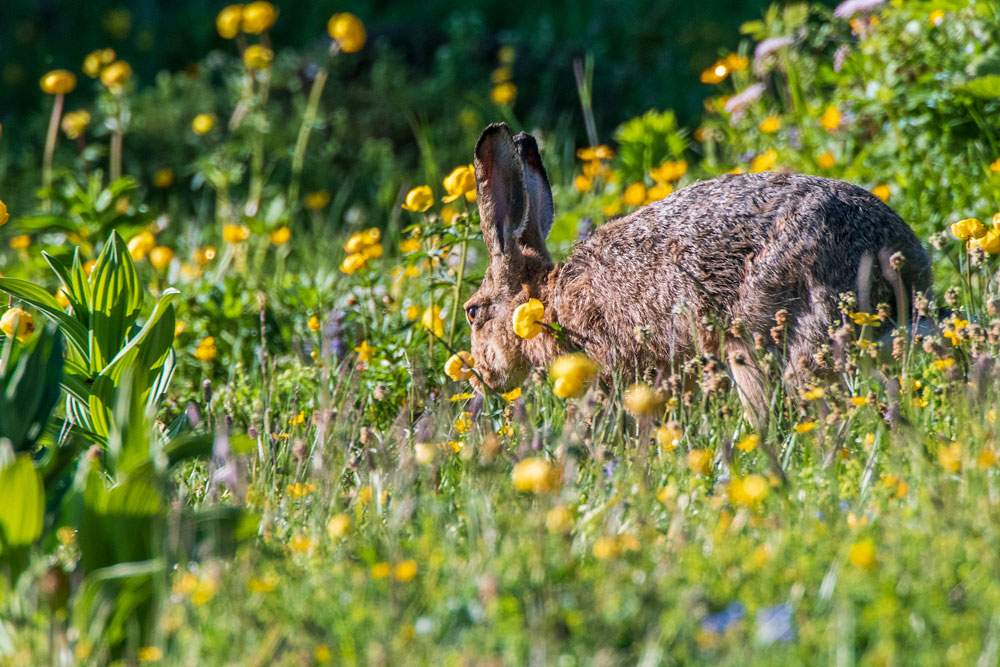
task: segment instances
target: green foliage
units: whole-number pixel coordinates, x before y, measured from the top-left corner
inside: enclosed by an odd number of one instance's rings
[[[669,159],[680,159],[688,149],[687,131],[678,126],[676,116],[672,110],[660,111],[650,111],[619,126],[615,133],[615,139],[618,144],[620,168],[625,182],[630,183],[643,181],[650,169]]]
[[[6,440],[15,453],[29,452],[42,433],[61,395],[60,386],[63,369],[63,337],[54,327],[47,327],[26,346],[18,345],[13,338],[6,338],[3,354],[0,358],[0,441]]]

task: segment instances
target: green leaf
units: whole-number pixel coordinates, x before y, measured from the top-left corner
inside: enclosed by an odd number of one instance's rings
[[[97,372],[118,353],[123,344],[128,330],[134,323],[140,311],[144,290],[125,242],[117,232],[113,232],[96,261],[90,277],[91,292],[89,305],[91,320],[90,366],[92,372]]]
[[[16,457],[14,461],[0,470],[0,554],[7,548],[28,546],[41,536],[44,512],[44,491],[41,478],[28,454],[21,454]]]
[[[15,452],[28,450],[40,436],[60,396],[60,382],[63,369],[62,336],[51,323],[27,346],[20,346],[12,343],[13,349],[6,368],[0,375],[0,439],[5,438],[11,442]]]
[[[88,333],[82,324],[65,313],[57,301],[44,289],[27,281],[13,278],[0,278],[0,290],[24,301],[40,311],[58,326],[73,346],[82,354],[86,356],[88,348]]]
[[[1000,75],[988,75],[971,80],[959,85],[958,88],[978,98],[987,99],[991,99],[1000,97]]]

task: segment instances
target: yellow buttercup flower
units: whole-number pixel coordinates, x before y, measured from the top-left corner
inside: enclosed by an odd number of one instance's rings
[[[805,434],[810,432],[815,429],[816,425],[816,421],[811,421],[797,424],[792,428],[798,433],[801,434]]]
[[[644,202],[646,204],[661,200],[673,192],[673,186],[669,183],[658,183],[647,190],[647,196]]]
[[[553,393],[562,398],[576,397],[582,394],[587,385],[597,373],[598,367],[584,353],[572,353],[561,356],[554,361],[550,369],[550,376],[553,380]]]
[[[874,568],[876,560],[876,552],[873,540],[869,538],[853,544],[849,547],[848,554],[848,559],[854,567],[861,569],[870,570]]]
[[[286,226],[283,226],[273,231],[269,235],[269,239],[272,245],[283,245],[289,241],[291,234],[290,228]]]
[[[381,257],[383,253],[383,247],[379,242],[365,246],[360,253],[367,259],[373,259]]]
[[[408,193],[402,206],[406,210],[414,212],[424,212],[428,210],[434,202],[433,193],[430,187],[426,185],[422,185],[412,189]]]
[[[239,32],[243,14],[243,5],[238,4],[228,6],[222,9],[217,16],[216,21],[216,27],[220,36],[225,39],[233,39]]]
[[[508,402],[512,402],[516,400],[520,397],[522,393],[522,389],[520,387],[516,387],[516,388],[508,392],[501,394],[502,398]]]
[[[833,167],[835,164],[835,157],[831,152],[827,151],[822,154],[817,158],[817,162],[820,167],[827,169]]]
[[[474,375],[472,370],[475,366],[475,362],[470,352],[462,350],[458,352],[450,357],[444,365],[444,370],[446,375],[453,380],[459,382],[468,380]]]
[[[174,174],[171,168],[163,168],[156,171],[153,176],[153,185],[158,188],[163,189],[170,187],[174,181]]]
[[[576,152],[576,157],[586,162],[591,162],[595,160],[611,160],[614,156],[614,152],[608,145],[599,145],[578,149]]]
[[[85,110],[76,110],[78,111],[69,112],[64,115],[61,122],[61,126],[68,139],[75,139],[81,135],[90,123],[91,119],[91,115]]]
[[[506,82],[496,85],[491,91],[490,98],[492,103],[501,106],[511,104],[516,100],[517,92],[516,86],[510,82]]]
[[[962,465],[962,453],[963,449],[961,444],[957,442],[953,442],[946,446],[942,446],[938,451],[938,460],[941,465],[946,471],[954,473],[961,471]]]
[[[2,201],[0,201],[0,226],[6,224],[9,220],[10,216],[6,204]]]
[[[770,134],[779,130],[781,126],[781,117],[777,115],[771,115],[762,120],[759,126],[759,130],[764,133]]]
[[[622,201],[628,206],[639,206],[646,200],[646,186],[641,182],[637,182],[628,186],[622,195]]]
[[[710,471],[713,458],[713,452],[708,449],[694,449],[689,451],[686,458],[687,464],[693,473],[700,475],[707,475]]]
[[[665,452],[673,451],[679,445],[682,434],[678,429],[668,425],[658,426],[655,432],[655,439],[658,446]]]
[[[879,326],[881,323],[881,319],[879,316],[864,312],[855,312],[850,314],[850,317],[855,324],[861,326]]]
[[[162,269],[169,266],[174,256],[173,252],[169,247],[163,246],[158,246],[151,249],[149,253],[150,262],[155,268]]]
[[[700,76],[701,82],[706,84],[713,85],[720,83],[729,75],[729,69],[724,62],[721,60],[702,72]]]
[[[82,68],[85,74],[92,79],[100,76],[102,69],[107,65],[115,61],[116,55],[113,49],[107,48],[93,51],[85,57]]]
[[[304,207],[308,210],[318,210],[323,208],[330,202],[330,195],[328,191],[323,190],[308,193],[304,199]]]
[[[350,518],[345,514],[341,513],[333,516],[327,524],[327,531],[331,540],[337,540],[343,537],[349,532],[351,525]]]
[[[976,241],[976,244],[989,254],[994,255],[1000,254],[1000,233],[995,229],[990,229],[985,235]]]
[[[8,337],[13,337],[23,343],[35,330],[34,318],[31,314],[20,308],[14,307],[6,311],[0,320],[0,330]]]
[[[746,452],[751,452],[758,447],[760,440],[760,435],[753,433],[755,434],[750,434],[745,437],[736,445],[739,450]]]
[[[195,134],[200,135],[204,135],[211,131],[214,126],[214,118],[213,114],[203,113],[195,116],[192,122],[192,129]]]
[[[274,54],[272,50],[260,44],[255,44],[250,46],[244,51],[243,58],[244,63],[249,70],[265,70],[269,68],[274,58]]]
[[[807,390],[803,393],[803,398],[806,400],[817,400],[823,397],[825,393],[823,389],[818,387],[815,387]]]
[[[573,182],[573,187],[580,192],[586,192],[592,189],[593,183],[591,179],[586,176],[581,174],[576,176]]]
[[[553,490],[557,487],[559,479],[559,471],[543,458],[537,457],[528,457],[515,464],[512,473],[513,486],[520,492],[545,493]]]
[[[994,173],[1000,174],[1000,158],[989,164],[989,169]]]
[[[64,288],[59,288],[54,296],[57,301],[63,309],[70,307],[71,303],[66,292],[65,292]]]
[[[840,126],[842,118],[840,113],[836,106],[830,104],[824,112],[820,120],[821,126],[829,132],[833,132]]]
[[[208,263],[214,259],[216,255],[216,249],[211,246],[207,246],[204,248],[194,250],[193,257],[194,261],[203,265]]]
[[[929,26],[934,27],[938,27],[943,23],[945,15],[944,11],[940,9],[934,9],[928,17],[928,22]]]
[[[249,228],[245,225],[229,223],[223,227],[223,239],[228,243],[233,244],[237,244],[247,240],[249,238],[250,232]]]
[[[537,299],[531,298],[527,302],[516,307],[513,313],[512,320],[514,332],[519,336],[527,340],[535,337],[541,332],[543,327],[540,323],[544,315],[544,305]]]
[[[76,76],[71,72],[64,69],[57,69],[49,72],[44,75],[40,81],[40,87],[43,92],[50,95],[66,94],[72,91],[76,85]]]
[[[243,32],[250,34],[260,34],[269,28],[275,23],[277,16],[277,11],[273,5],[269,2],[263,1],[256,1],[248,4],[243,7],[241,15],[241,21],[240,25]]]
[[[213,360],[216,356],[217,350],[214,337],[210,336],[207,336],[200,341],[194,353],[195,358],[201,361],[205,362]]]
[[[26,235],[19,235],[12,238],[9,242],[9,247],[12,249],[27,249],[31,244],[31,240],[30,236],[25,234]]]
[[[354,273],[365,265],[367,260],[365,256],[360,251],[346,256],[340,267],[341,271],[349,275]]]
[[[411,239],[406,239],[400,242],[400,251],[405,254],[416,252],[420,250],[421,246],[420,240],[416,238],[409,238]]]
[[[128,81],[132,74],[132,68],[127,62],[118,60],[112,63],[102,70],[100,74],[101,81],[107,88],[113,92],[120,92],[124,86]]]
[[[316,316],[311,316],[307,323],[307,327],[312,331],[319,331],[321,326],[319,318]]]
[[[764,172],[770,170],[776,162],[778,155],[774,149],[771,149],[762,154],[755,157],[751,163],[751,173],[757,173]]]
[[[376,349],[368,344],[366,340],[363,340],[360,346],[355,347],[354,351],[358,353],[358,361],[361,363],[367,363],[371,358],[372,354]]]
[[[379,562],[374,565],[371,570],[373,578],[377,580],[384,579],[390,575],[391,571],[390,565],[386,562]]]
[[[887,202],[891,195],[891,191],[888,185],[880,184],[872,189],[872,194],[879,198],[882,202]]]
[[[328,20],[327,28],[329,36],[338,42],[341,52],[350,53],[359,51],[364,45],[366,41],[366,32],[363,24],[358,17],[350,13],[339,13],[334,15]]]
[[[644,383],[637,383],[629,387],[624,394],[624,404],[626,411],[635,416],[651,416],[661,411],[664,401],[663,397],[652,387]]]
[[[444,336],[444,326],[441,317],[441,308],[437,306],[425,310],[421,320],[424,327],[430,331],[436,336],[440,338]]]
[[[743,478],[734,478],[730,484],[730,497],[736,503],[751,506],[756,506],[769,494],[770,486],[765,478],[756,474],[750,474]]]
[[[405,560],[397,565],[395,569],[394,575],[397,581],[404,582],[412,581],[418,570],[418,564],[413,560]]]
[[[682,177],[687,172],[688,164],[684,159],[679,161],[665,161],[660,166],[650,170],[650,175],[655,182],[662,184],[674,181]]]
[[[159,647],[153,646],[144,646],[146,647],[141,647],[137,650],[136,655],[137,659],[141,662],[157,662],[163,659],[163,651]]]
[[[442,199],[442,203],[449,203],[466,195],[466,193],[475,191],[476,185],[474,168],[471,164],[454,168],[445,178],[443,182],[444,187],[447,193]]]
[[[974,218],[967,218],[952,224],[950,228],[953,235],[960,240],[968,240],[972,238],[980,238],[986,234],[987,230],[986,226],[980,221]]]

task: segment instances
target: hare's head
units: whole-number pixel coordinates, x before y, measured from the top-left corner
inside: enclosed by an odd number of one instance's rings
[[[513,333],[512,318],[514,308],[532,298],[541,298],[541,287],[553,265],[544,243],[553,222],[553,206],[550,188],[534,138],[524,133],[512,136],[506,124],[488,125],[477,144],[474,160],[482,235],[489,254],[489,263],[481,287],[465,304],[466,317],[471,327],[472,353],[477,369],[490,387],[499,391],[506,391],[522,383],[530,370],[531,365],[525,351],[525,341]]]

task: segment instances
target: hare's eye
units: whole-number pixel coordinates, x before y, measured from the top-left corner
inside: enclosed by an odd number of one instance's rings
[[[466,315],[468,323],[471,325],[475,319],[480,306],[474,305],[470,306],[466,309]]]

